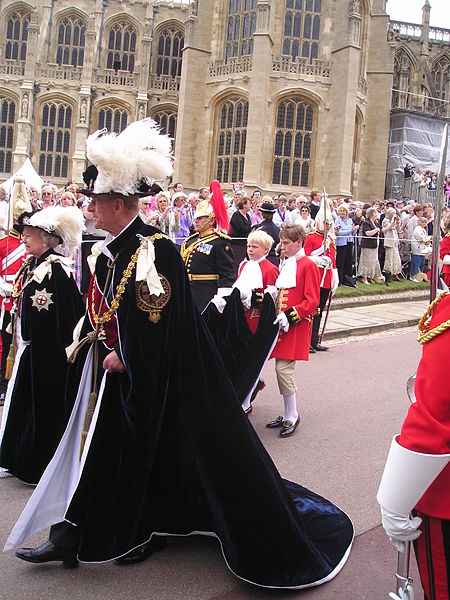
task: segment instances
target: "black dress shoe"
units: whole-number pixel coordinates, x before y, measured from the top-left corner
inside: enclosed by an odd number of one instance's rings
[[[244,414],[249,415],[252,413],[253,409],[252,405],[250,403],[250,406],[248,408],[244,409]]]
[[[287,437],[291,436],[294,432],[299,424],[300,420],[299,416],[295,422],[295,423],[289,420],[284,421],[283,424],[282,429],[280,432],[280,437],[284,438]]]
[[[266,423],[266,427],[269,428],[278,428],[283,426],[283,418],[281,415],[274,420],[270,421],[271,422]]]
[[[319,352],[323,351],[327,351],[328,349],[328,347],[320,344],[319,342],[315,347],[315,351],[319,351]]]
[[[49,540],[37,548],[21,548],[14,553],[19,559],[36,564],[40,564],[49,562],[62,561],[64,568],[76,568],[78,565],[78,561],[74,552],[61,547],[59,547]]]
[[[139,547],[132,550],[125,555],[113,561],[115,564],[124,566],[138,563],[144,561],[152,554],[165,548],[166,546],[166,537],[153,536],[151,540]]]
[[[309,353],[312,354],[316,352],[315,348],[312,346],[310,346]]]

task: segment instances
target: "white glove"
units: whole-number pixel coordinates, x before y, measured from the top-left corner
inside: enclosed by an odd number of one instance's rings
[[[240,290],[240,295],[241,301],[245,309],[249,309],[251,306],[252,291],[250,290]]]
[[[416,540],[421,535],[421,531],[418,528],[423,520],[419,517],[412,517],[409,515],[402,515],[394,513],[381,506],[382,524],[391,542],[398,551],[404,552],[406,546],[405,542]]]
[[[274,325],[278,324],[283,331],[286,332],[289,330],[289,322],[287,317],[285,313],[281,312],[277,317],[273,323]]]
[[[226,300],[222,297],[215,295],[212,299],[211,301],[217,308],[220,313],[222,313],[226,305]]]
[[[13,286],[13,285],[7,282],[3,279],[1,277],[0,282],[0,295],[4,298],[9,298],[12,292]]]
[[[332,295],[335,293],[339,285],[339,276],[337,268],[336,268],[332,270],[332,274],[331,291]]]
[[[265,293],[266,293],[270,294],[274,302],[276,302],[278,297],[278,292],[279,292],[278,288],[274,285],[268,285],[265,289]]]
[[[445,265],[450,265],[450,254],[446,254],[443,259],[442,262]]]
[[[331,268],[332,262],[330,257],[324,255],[321,255],[317,256],[307,256],[320,268],[327,269]]]

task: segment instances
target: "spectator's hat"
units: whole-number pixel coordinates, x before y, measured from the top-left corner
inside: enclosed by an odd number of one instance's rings
[[[183,192],[176,192],[172,197],[172,202],[180,198],[182,198],[186,199],[188,196]]]
[[[260,208],[260,211],[263,212],[268,213],[272,213],[272,214],[276,212],[276,209],[272,203],[268,202],[263,202]]]
[[[171,141],[169,137],[160,133],[157,124],[151,119],[143,119],[132,123],[118,135],[114,133],[108,133],[106,129],[100,130],[89,136],[86,141],[86,156],[92,164],[82,175],[87,187],[80,192],[87,195],[97,194],[113,196],[119,194],[123,196],[140,196],[149,194],[153,180],[162,180],[172,174],[172,154]]]
[[[395,206],[405,205],[403,204],[405,204],[404,200],[400,199],[399,199],[395,201]]]

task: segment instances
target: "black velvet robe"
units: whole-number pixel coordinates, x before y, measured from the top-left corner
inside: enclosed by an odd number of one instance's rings
[[[59,263],[51,263],[52,277],[46,275],[41,283],[33,281],[24,288],[21,300],[20,317],[22,339],[29,343],[22,353],[15,380],[10,382],[13,388],[5,429],[0,448],[0,466],[28,484],[36,484],[51,459],[65,429],[72,407],[71,398],[64,393],[67,369],[65,347],[71,343],[74,327],[83,314],[82,299],[72,275],[68,277]],[[32,296],[44,288],[51,297],[48,306],[39,310],[33,303]],[[50,249],[38,259],[34,259],[28,268],[29,272],[43,262],[52,254],[57,254]],[[23,280],[27,279],[27,270]]]
[[[219,537],[228,567],[239,577],[259,585],[281,587],[310,585],[333,575],[344,562],[353,538],[352,524],[347,516],[326,500],[299,486],[282,479],[242,410],[235,391],[209,332],[194,306],[185,269],[175,246],[166,239],[155,240],[155,263],[159,274],[166,277],[171,287],[171,297],[157,324],[150,322],[146,312],[137,307],[134,271],[128,282],[117,312],[120,337],[119,348],[126,370],[123,374],[108,374],[95,428],[79,482],[66,513],[66,520],[80,526],[79,558],[84,561],[105,561],[121,555],[150,539],[153,534],[187,535],[193,533],[211,533]],[[114,291],[139,241],[135,234],[152,235],[158,231],[137,219],[108,245],[114,257],[120,249],[113,280]],[[85,347],[70,374],[69,394],[75,394],[86,353]],[[96,269],[99,280],[105,279],[106,256],[99,255]],[[86,320],[85,331],[91,329]]]
[[[275,305],[270,295],[265,294],[256,331],[253,335],[248,325],[238,289],[234,289],[232,293],[227,299],[227,303],[222,314],[218,310],[214,304],[210,303],[202,314],[225,366],[230,379],[236,391],[239,400],[242,404],[253,389],[268,358],[279,331],[279,326],[273,324],[276,317]]]

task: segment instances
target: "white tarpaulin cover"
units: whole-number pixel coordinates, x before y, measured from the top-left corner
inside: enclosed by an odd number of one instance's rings
[[[388,151],[387,174],[403,171],[404,166],[409,163],[417,168],[428,169],[437,172],[439,168],[439,159],[442,135],[445,124],[444,120],[422,115],[406,112],[396,112],[391,114]],[[446,173],[450,173],[450,151],[447,155]]]
[[[37,173],[34,168],[29,158],[27,158],[23,164],[16,173],[12,175],[9,179],[2,183],[2,185],[6,191],[9,196],[12,189],[16,175],[24,176],[25,184],[28,187],[32,186],[33,187],[40,191],[44,181]]]

